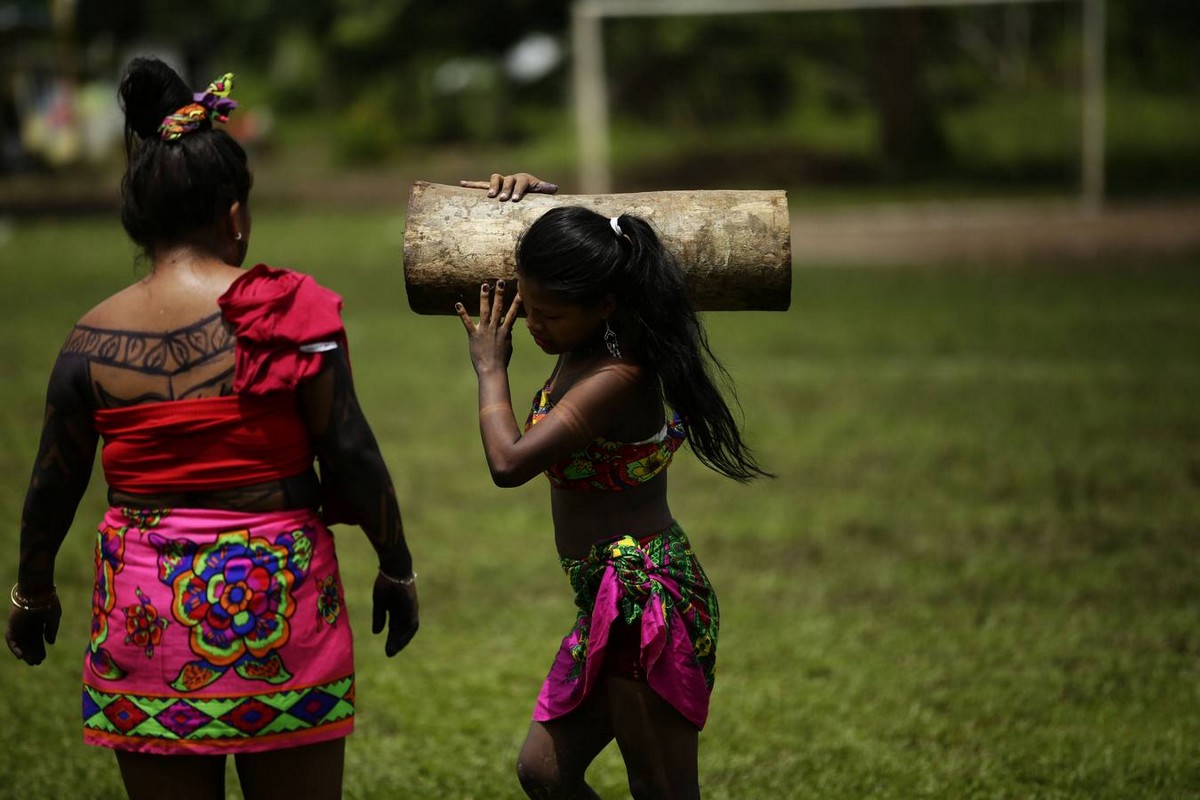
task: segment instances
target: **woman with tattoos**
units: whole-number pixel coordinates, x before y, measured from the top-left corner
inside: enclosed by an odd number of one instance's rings
[[[385,652],[393,657],[419,628],[415,575],[389,473],[354,393],[339,296],[303,274],[261,265],[242,271],[251,233],[247,155],[234,139],[213,125],[234,110],[229,73],[196,95],[164,62],[138,58],[130,64],[119,89],[125,114],[128,164],[122,185],[122,224],[150,262],[149,274],[85,313],[67,339],[50,376],[43,433],[22,516],[20,559],[6,636],[11,652],[29,664],[39,664],[56,637],[61,611],[54,584],[55,559],[86,488],[99,441],[111,507],[97,529],[90,643],[86,649],[82,698],[85,742],[114,749],[129,797],[224,798],[225,755],[233,754],[246,797],[340,797],[345,737],[354,723],[354,674],[351,636],[329,523],[349,521],[362,527],[380,558],[373,588],[373,632],[387,630]],[[532,175],[493,179],[493,191],[529,191]]]
[[[540,693],[516,769],[524,790],[532,798],[595,798],[584,777],[589,764],[613,738],[619,745],[634,798],[699,798],[697,759],[698,733],[706,721],[716,658],[718,607],[715,595],[667,501],[667,467],[686,437],[702,464],[741,482],[764,474],[746,445],[712,375],[728,377],[710,352],[702,325],[689,303],[680,269],[648,223],[627,213],[610,219],[584,208],[563,206],[548,211],[525,231],[516,249],[518,292],[506,311],[504,282],[482,286],[478,325],[458,303],[478,381],[479,422],[487,464],[497,486],[520,486],[542,472],[548,476],[556,546],[579,609],[574,627],[564,639]],[[513,323],[523,307],[535,345],[558,358],[552,376],[535,395],[523,434],[514,417],[507,375]],[[675,412],[666,418],[663,401]]]

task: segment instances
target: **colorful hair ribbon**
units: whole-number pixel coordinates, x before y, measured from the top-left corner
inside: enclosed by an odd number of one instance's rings
[[[206,91],[193,94],[194,102],[184,106],[164,118],[159,128],[162,141],[174,141],[186,134],[199,129],[205,121],[227,123],[229,115],[239,104],[228,97],[232,90],[234,77],[233,73],[226,73],[208,85]]]

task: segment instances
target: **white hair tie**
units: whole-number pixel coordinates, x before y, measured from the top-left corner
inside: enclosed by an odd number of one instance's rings
[[[618,223],[619,216],[615,216],[609,219],[610,225],[614,232],[618,237],[624,236],[624,234]]]

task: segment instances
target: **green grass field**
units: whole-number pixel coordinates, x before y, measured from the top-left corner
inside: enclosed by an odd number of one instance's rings
[[[710,335],[738,383],[749,438],[778,479],[743,487],[706,472],[686,456],[672,470],[672,504],[721,595],[723,631],[712,716],[701,738],[701,779],[707,798],[1200,798],[1200,569],[1200,261],[1007,269],[966,266],[944,270],[808,269],[796,271],[790,312],[709,315]],[[570,594],[553,553],[545,482],[507,491],[491,486],[477,439],[473,376],[458,320],[415,316],[407,309],[400,269],[402,219],[382,214],[288,216],[264,210],[256,217],[251,258],[308,271],[343,294],[359,392],[393,471],[420,577],[423,626],[410,648],[389,661],[369,629],[370,549],[357,529],[339,529],[341,558],[358,642],[359,720],[348,745],[347,798],[518,798],[513,765],[541,679],[573,616]],[[95,301],[134,277],[133,251],[114,220],[15,223],[0,236],[0,293],[6,327],[0,370],[0,509],[5,576],[14,579],[20,506],[38,435],[45,377],[70,324]],[[121,797],[113,756],[80,742],[79,676],[88,627],[92,529],[104,505],[98,472],[58,562],[64,628],[48,662],[34,670],[0,657],[0,796],[31,799]],[[513,393],[524,399],[551,368],[549,360],[518,335]],[[612,747],[594,765],[590,779],[604,797],[627,797],[619,759]]]

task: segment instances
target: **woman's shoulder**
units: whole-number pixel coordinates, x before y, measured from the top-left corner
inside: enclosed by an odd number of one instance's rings
[[[320,284],[310,275],[289,269],[258,264],[238,276],[218,299],[218,305],[233,324],[246,317],[256,318],[265,313],[274,314],[286,313],[297,316],[326,315],[339,315],[342,307],[342,298],[334,291]]]
[[[144,314],[144,291],[139,284],[135,283],[107,297],[95,305],[81,316],[74,327],[106,328],[121,327],[120,321],[124,320],[124,327],[128,327],[129,313],[133,309],[142,308]]]
[[[201,275],[190,275],[185,279],[175,279],[171,276],[147,276],[123,288],[98,303],[78,319],[76,327],[110,330],[125,330],[158,332],[186,327],[208,318],[217,312],[217,300],[245,273],[239,269],[230,267],[222,270],[211,270]]]
[[[568,390],[563,400],[588,417],[594,431],[603,438],[618,442],[638,441],[654,434],[662,425],[662,403],[657,381],[652,370],[629,360],[610,359],[606,357]]]
[[[600,395],[606,396],[610,401],[631,400],[635,401],[644,397],[646,390],[655,386],[650,370],[632,361],[616,359],[606,356],[601,361],[580,375],[565,392],[564,396],[572,394],[593,396]]]
[[[602,380],[632,387],[638,386],[645,383],[651,379],[651,372],[640,364],[630,361],[606,356],[604,360],[591,371],[589,376]]]

